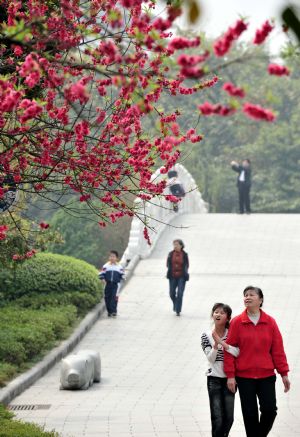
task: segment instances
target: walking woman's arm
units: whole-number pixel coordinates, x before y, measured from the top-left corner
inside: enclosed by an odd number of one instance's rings
[[[272,358],[274,363],[274,367],[281,376],[284,387],[285,392],[289,391],[290,387],[290,382],[288,376],[289,368],[283,344],[282,336],[275,320],[273,318],[273,334],[271,352]]]

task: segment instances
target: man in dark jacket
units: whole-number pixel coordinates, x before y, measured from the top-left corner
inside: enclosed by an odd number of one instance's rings
[[[244,159],[240,165],[237,161],[232,161],[231,164],[232,169],[238,173],[237,182],[238,191],[239,195],[239,211],[242,215],[246,211],[247,215],[251,213],[250,202],[251,175],[251,168],[249,159]]]

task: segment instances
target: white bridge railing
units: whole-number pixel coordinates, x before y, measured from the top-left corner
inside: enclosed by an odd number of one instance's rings
[[[207,205],[204,201],[191,174],[181,164],[176,164],[174,168],[178,174],[178,178],[184,187],[186,194],[178,204],[179,209],[177,213],[173,211],[173,204],[163,197],[152,200],[151,203],[140,199],[135,200],[139,215],[147,224],[149,234],[151,242],[151,247],[146,241],[143,234],[144,228],[144,223],[138,217],[134,217],[132,223],[130,232],[128,245],[123,255],[121,262],[123,265],[128,266],[129,271],[135,266],[139,259],[149,256],[159,239],[162,232],[174,218],[181,214],[188,213],[208,213]],[[154,174],[152,180],[158,181],[168,176],[160,174],[160,168]],[[165,194],[170,194],[167,187]]]

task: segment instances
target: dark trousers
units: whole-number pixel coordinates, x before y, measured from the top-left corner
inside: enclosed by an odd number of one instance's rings
[[[275,387],[276,377],[275,375],[270,377],[261,379],[243,378],[237,377],[236,379],[239,391],[244,423],[247,437],[266,437],[269,433],[273,425],[277,412]],[[257,397],[259,401],[260,411],[260,418],[258,410]]]
[[[227,387],[227,378],[223,378],[208,376],[207,379],[207,385],[209,397],[210,405],[211,418],[212,432],[212,437],[226,437],[228,436],[233,423],[234,417],[234,404],[235,394],[229,391]]]
[[[118,287],[118,283],[112,282],[106,282],[104,293],[106,307],[108,314],[118,313],[117,312],[117,296],[116,298]]]
[[[185,286],[186,280],[182,277],[178,278],[173,278],[169,279],[170,291],[170,297],[173,303],[173,309],[176,313],[180,313],[182,308],[182,303]]]
[[[240,182],[238,183],[239,201],[239,207],[240,213],[244,213],[244,211],[249,212],[251,212],[250,203],[250,186],[246,185],[244,182]]]

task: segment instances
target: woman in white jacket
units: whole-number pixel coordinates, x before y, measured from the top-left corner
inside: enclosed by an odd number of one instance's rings
[[[239,353],[239,348],[230,346],[226,342],[232,311],[228,305],[221,303],[217,303],[212,307],[211,317],[214,323],[213,329],[203,333],[201,337],[202,348],[209,362],[209,368],[206,373],[207,377],[207,385],[210,404],[212,432],[212,437],[227,437],[233,424],[234,414],[234,402],[235,394],[229,391],[227,387],[227,378],[224,372],[224,349],[236,357]]]

